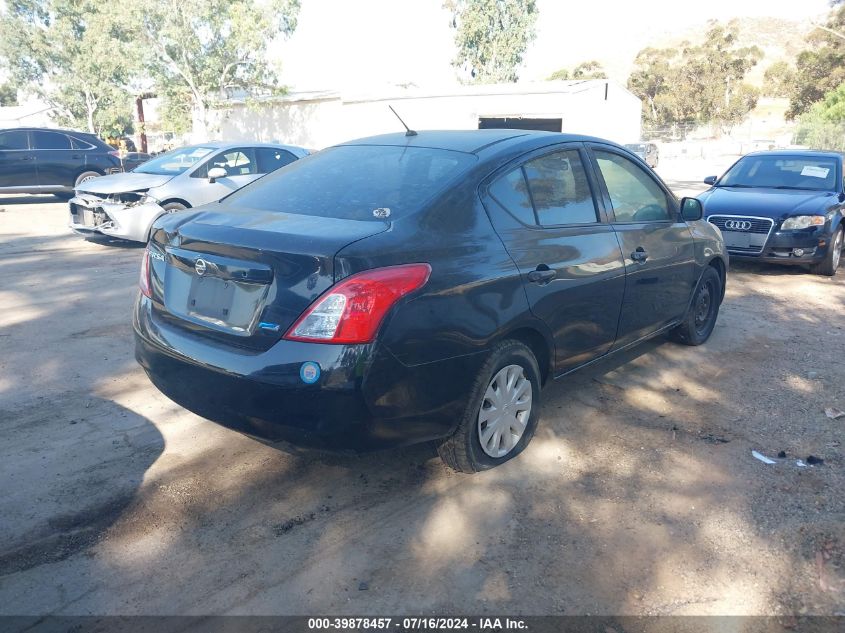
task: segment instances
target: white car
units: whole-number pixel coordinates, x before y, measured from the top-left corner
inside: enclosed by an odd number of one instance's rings
[[[152,224],[163,214],[214,202],[260,177],[309,154],[308,150],[293,146],[273,144],[211,142],[177,149],[142,164],[133,171],[90,179],[77,186],[74,197],[69,201],[70,227],[74,232],[84,235],[103,235],[141,242],[147,242]]]

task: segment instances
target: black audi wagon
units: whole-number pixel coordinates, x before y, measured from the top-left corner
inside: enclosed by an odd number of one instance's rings
[[[699,345],[711,335],[723,297],[728,260],[719,230],[702,220],[698,199],[678,200],[642,161],[624,148],[598,138],[511,130],[477,130],[377,136],[334,146],[285,167],[215,203],[161,218],[154,226],[143,262],[134,320],[136,356],[156,386],[174,401],[207,418],[266,441],[288,440],[358,450],[436,440],[441,457],[456,470],[475,471],[495,466],[518,454],[531,439],[539,416],[542,384],[665,331],[684,344]]]

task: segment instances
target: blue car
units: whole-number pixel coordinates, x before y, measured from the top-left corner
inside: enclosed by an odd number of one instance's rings
[[[703,181],[712,187],[698,197],[704,205],[705,218],[721,230],[730,257],[774,263],[808,265],[813,273],[832,276],[839,267],[843,245],[845,194],[843,187],[843,156],[837,152],[784,150],[751,153],[741,158],[721,177],[711,176]]]

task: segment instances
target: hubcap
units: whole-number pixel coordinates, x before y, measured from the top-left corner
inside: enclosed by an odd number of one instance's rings
[[[695,316],[695,326],[698,331],[702,331],[706,326],[709,319],[712,301],[710,283],[705,283],[700,290],[696,299]]]
[[[840,262],[842,246],[842,232],[840,229],[837,233],[833,246],[833,268],[835,271],[838,267]]]
[[[518,365],[509,365],[498,371],[487,387],[478,416],[478,434],[482,448],[487,455],[494,458],[503,458],[517,445],[523,434],[531,414],[532,398],[532,385],[525,375],[522,367]]]

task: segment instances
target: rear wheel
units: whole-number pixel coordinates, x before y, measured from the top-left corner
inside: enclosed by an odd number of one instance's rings
[[[694,294],[690,309],[682,322],[670,333],[673,339],[683,344],[693,346],[701,345],[708,340],[714,328],[718,315],[722,293],[721,277],[715,268],[709,265],[702,275]]]
[[[101,174],[95,171],[85,171],[78,176],[75,181],[74,188],[77,188],[83,183],[94,178],[101,176]]]
[[[539,413],[540,395],[539,369],[537,361],[530,349],[521,342],[508,340],[497,345],[481,369],[471,390],[470,401],[456,432],[438,446],[438,453],[448,466],[462,472],[475,472],[495,467],[518,455],[530,441],[536,427]]]
[[[831,244],[823,260],[817,264],[811,265],[811,273],[828,276],[834,276],[840,264],[843,245],[843,230],[839,229],[833,237]]]

